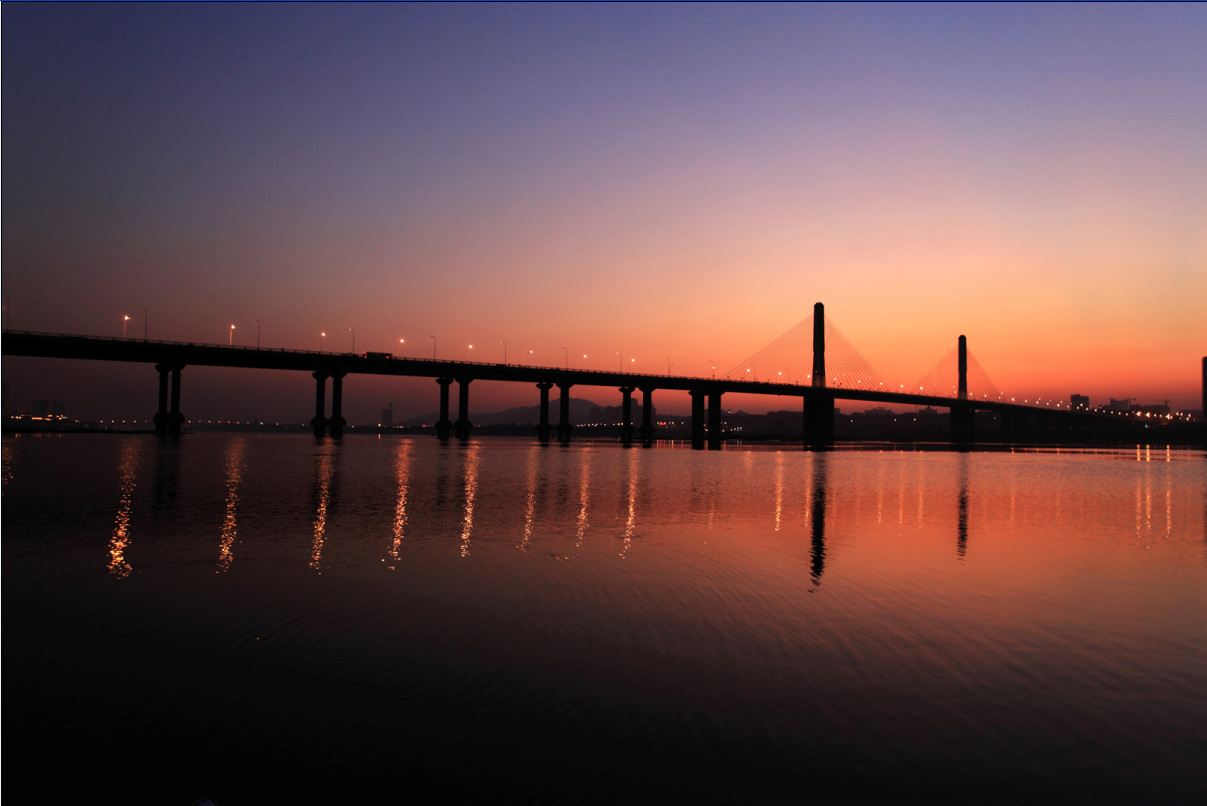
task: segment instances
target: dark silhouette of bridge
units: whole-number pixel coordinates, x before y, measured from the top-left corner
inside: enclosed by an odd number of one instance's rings
[[[1002,441],[1028,442],[1057,431],[1074,441],[1075,431],[1117,427],[1121,418],[1086,410],[1063,410],[969,393],[969,355],[965,336],[959,336],[955,354],[956,381],[944,394],[926,394],[926,382],[909,390],[888,388],[826,319],[822,303],[815,304],[813,316],[722,378],[710,378],[399,357],[383,353],[339,353],[15,331],[4,331],[3,355],[151,363],[158,372],[158,410],[154,419],[157,434],[179,435],[186,420],[181,410],[182,371],[189,365],[307,371],[315,378],[315,415],[311,422],[315,435],[341,437],[346,423],[342,413],[343,379],[350,374],[387,375],[435,378],[439,387],[440,415],[434,431],[440,439],[469,439],[473,426],[470,418],[469,389],[474,380],[504,381],[535,384],[540,394],[540,420],[535,433],[540,442],[569,442],[574,426],[570,417],[570,389],[575,386],[615,387],[623,394],[620,439],[626,446],[638,442],[648,447],[655,439],[653,395],[661,391],[687,391],[691,398],[691,435],[693,447],[719,448],[723,440],[722,397],[729,393],[801,397],[804,447],[824,449],[834,442],[835,400],[844,400],[950,408],[951,442],[965,445],[975,442],[975,412],[987,410],[999,416]],[[632,394],[642,393],[642,424],[635,426],[632,420]],[[777,370],[773,381],[767,366],[797,367],[797,383],[784,377],[784,370]],[[550,420],[550,390],[559,389],[558,421]],[[450,386],[458,384],[457,420],[450,420]],[[793,334],[811,329],[812,339],[806,349]],[[827,333],[836,347],[835,356],[826,355]],[[326,411],[327,381],[332,385],[330,415]],[[799,379],[799,368],[808,368],[803,384]],[[927,377],[936,378],[943,361]]]

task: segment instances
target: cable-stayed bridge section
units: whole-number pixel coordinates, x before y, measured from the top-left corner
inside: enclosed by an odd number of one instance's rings
[[[952,442],[974,442],[975,410],[992,411],[1001,418],[1004,438],[1025,440],[1037,431],[1070,430],[1119,421],[1097,412],[1058,410],[1005,400],[967,349],[965,337],[915,386],[892,388],[825,317],[823,303],[816,304],[812,315],[723,376],[707,378],[522,365],[396,357],[385,353],[336,353],[14,331],[3,331],[3,355],[150,363],[158,371],[158,410],[154,419],[159,434],[180,435],[186,419],[181,410],[182,372],[188,365],[306,371],[315,378],[315,415],[311,423],[316,436],[341,436],[346,423],[342,415],[343,379],[350,374],[387,375],[435,378],[439,387],[440,415],[434,432],[442,439],[468,439],[472,430],[468,393],[473,380],[533,383],[539,391],[540,417],[536,435],[543,443],[555,436],[562,444],[571,440],[570,389],[575,386],[615,387],[622,393],[621,441],[651,445],[655,438],[653,395],[659,391],[688,391],[692,400],[691,429],[693,447],[719,448],[724,438],[722,396],[731,393],[801,397],[804,446],[822,449],[833,444],[835,399],[950,408]],[[632,421],[632,394],[642,392],[643,423],[636,427]],[[557,425],[550,420],[550,390],[559,389]],[[451,420],[450,387],[457,383],[457,420]],[[326,407],[326,381],[332,380],[330,415]]]

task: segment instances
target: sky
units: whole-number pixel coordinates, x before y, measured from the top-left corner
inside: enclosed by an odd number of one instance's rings
[[[123,316],[151,338],[226,343],[234,323],[236,342],[270,346],[317,349],[355,349],[483,360],[563,363],[701,375],[735,366],[812,313],[815,301],[883,378],[911,385],[952,349],[959,334],[999,389],[1021,397],[1127,397],[1199,408],[1201,362],[1207,343],[1207,5],[206,5],[4,3],[2,13],[2,276],[6,328],[121,336]],[[4,358],[10,403],[61,398],[78,418],[150,417],[157,389],[150,367]],[[181,407],[190,418],[307,421],[314,382],[301,374],[189,368]],[[400,417],[433,411],[438,395],[434,381],[357,377],[345,383],[348,422],[373,422],[388,401]],[[485,383],[473,387],[472,407],[487,411],[537,402],[535,388]],[[727,406],[754,411],[799,407],[788,399],[727,396]],[[613,405],[617,389],[578,389],[574,395]],[[660,409],[687,411],[687,398],[668,394]]]

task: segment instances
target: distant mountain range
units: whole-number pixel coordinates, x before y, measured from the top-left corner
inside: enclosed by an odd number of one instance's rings
[[[531,406],[514,408],[492,413],[470,411],[470,420],[475,426],[504,425],[513,423],[517,425],[536,424],[540,418],[540,404]],[[590,400],[570,398],[570,417],[572,423],[585,423],[593,420],[593,413],[607,420],[609,412],[619,417],[619,407],[604,407]],[[396,424],[403,426],[433,426],[439,418],[438,412],[417,416]],[[559,419],[560,401],[556,394],[552,394],[549,403],[549,421],[556,425]],[[641,407],[634,398],[632,414],[634,424],[641,424]],[[450,419],[455,421],[457,416],[455,399],[450,404]]]

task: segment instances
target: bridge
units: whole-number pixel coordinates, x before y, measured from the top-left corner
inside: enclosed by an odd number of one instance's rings
[[[571,440],[574,426],[570,417],[570,389],[575,386],[614,387],[623,394],[620,440],[627,446],[637,441],[648,447],[655,439],[653,395],[660,391],[687,391],[691,398],[691,431],[693,448],[719,448],[723,440],[722,397],[730,393],[801,397],[804,447],[824,449],[834,443],[835,400],[930,406],[951,409],[951,442],[965,444],[975,442],[975,411],[993,411],[1000,419],[1004,441],[1030,441],[1047,432],[1067,432],[1118,424],[1120,418],[1087,410],[1055,409],[969,392],[969,359],[983,381],[994,387],[968,352],[966,338],[961,334],[953,353],[956,375],[954,385],[938,380],[943,361],[915,387],[890,389],[827,321],[820,301],[811,317],[723,377],[696,377],[399,357],[384,353],[339,353],[4,330],[2,355],[150,363],[158,371],[158,409],[154,421],[157,434],[179,435],[186,420],[181,410],[182,371],[189,365],[305,371],[315,378],[315,415],[311,422],[315,435],[340,437],[347,423],[342,415],[342,380],[350,374],[434,377],[439,387],[440,415],[434,431],[440,439],[468,439],[473,428],[469,412],[469,389],[474,380],[532,383],[539,389],[540,419],[535,435],[542,442]],[[635,427],[632,418],[632,395],[639,390],[642,395],[642,424]],[[556,425],[550,421],[550,390],[559,389],[559,415]],[[450,420],[450,386],[457,383],[457,420]],[[332,381],[330,416],[326,409],[326,381]],[[839,349],[827,359],[827,333]],[[801,334],[811,330],[811,345],[802,343]],[[796,371],[796,383],[784,377]]]

